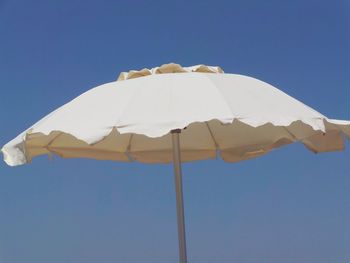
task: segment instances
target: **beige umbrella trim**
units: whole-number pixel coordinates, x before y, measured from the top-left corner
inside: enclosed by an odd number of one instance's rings
[[[131,70],[128,72],[121,72],[117,80],[118,81],[142,77],[155,74],[179,73],[195,72],[202,73],[224,73],[223,69],[221,67],[217,66],[197,65],[189,67],[182,67],[181,65],[174,63],[170,63],[168,64],[164,64],[158,67],[152,68],[151,69],[145,68],[141,70]]]

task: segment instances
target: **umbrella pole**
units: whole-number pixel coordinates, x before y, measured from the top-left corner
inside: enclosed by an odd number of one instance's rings
[[[185,231],[184,208],[183,202],[182,179],[181,163],[180,150],[180,139],[179,139],[181,131],[180,129],[176,129],[171,131],[172,136],[173,156],[175,186],[176,188],[176,194],[177,216],[178,229],[179,249],[179,255],[180,263],[187,263],[186,242]]]

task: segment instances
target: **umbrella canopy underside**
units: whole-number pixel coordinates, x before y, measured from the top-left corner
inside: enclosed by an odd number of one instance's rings
[[[189,161],[211,159],[219,157],[228,162],[236,162],[260,156],[278,147],[298,141],[302,142],[308,149],[316,153],[322,152],[343,150],[344,146],[343,135],[336,125],[327,122],[327,132],[313,130],[310,126],[298,121],[286,127],[267,124],[255,128],[239,121],[235,121],[231,124],[223,124],[215,119],[207,122],[193,123],[181,132],[181,161]],[[171,137],[169,133],[157,138],[153,138],[137,134],[121,134],[114,128],[110,134],[97,143],[89,144],[69,134],[56,131],[46,135],[38,133],[27,135],[24,145],[26,162],[39,155],[53,153],[64,158],[90,158],[102,160],[127,161],[136,161],[148,163],[166,163],[172,161]],[[350,129],[344,130],[350,138]]]

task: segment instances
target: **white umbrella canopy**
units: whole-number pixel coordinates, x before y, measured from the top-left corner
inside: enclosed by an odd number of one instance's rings
[[[121,161],[138,161],[148,163],[164,163],[174,161],[179,243],[179,258],[181,263],[187,263],[181,169],[181,161],[190,161],[220,157],[227,162],[236,162],[260,156],[278,147],[295,142],[300,142],[313,152],[321,152],[342,150],[344,146],[344,134],[350,139],[350,121],[345,121],[329,119],[323,115],[265,82],[250,77],[233,74],[225,74],[220,67],[213,67],[201,65],[190,67],[182,67],[177,64],[166,64],[160,67],[121,73],[117,81],[101,85],[86,92],[48,115],[8,143],[2,149],[5,162],[12,166],[24,164],[31,161],[36,156],[53,153],[65,158],[88,158]]]
[[[221,157],[224,161],[235,162],[259,156],[277,147],[294,142],[300,142],[313,152],[337,151],[343,149],[343,133],[350,137],[350,121],[342,121],[330,119],[270,85],[254,78],[233,74],[224,74],[221,68],[200,65],[184,68],[177,64],[166,64],[161,67],[121,73],[117,81],[99,86],[88,91],[54,111],[32,126],[2,148],[5,162],[13,166],[29,162],[38,155],[53,153],[65,158],[79,157],[120,161],[138,161],[148,163],[164,163],[172,161],[172,148],[170,130],[182,129],[180,146],[182,162]]]

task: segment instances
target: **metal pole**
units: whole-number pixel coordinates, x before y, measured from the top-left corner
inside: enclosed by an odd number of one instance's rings
[[[179,259],[180,263],[187,263],[186,241],[185,232],[184,208],[183,202],[182,179],[181,163],[180,150],[180,139],[179,139],[181,131],[180,129],[171,131],[172,137],[173,154],[174,174],[176,193],[177,217],[178,228],[179,250]]]

